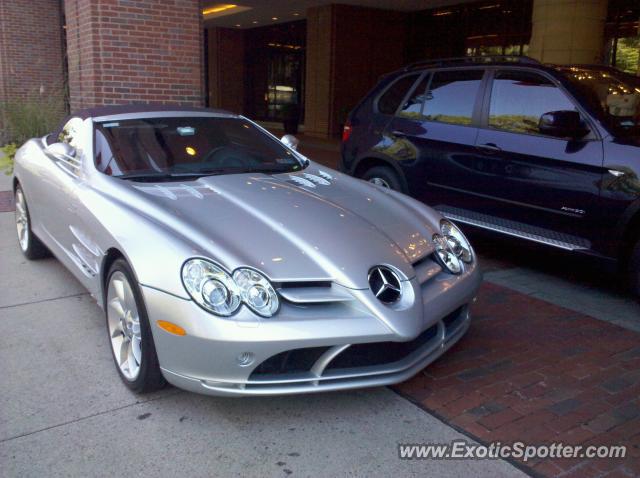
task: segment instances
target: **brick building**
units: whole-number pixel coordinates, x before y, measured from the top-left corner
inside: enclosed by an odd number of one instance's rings
[[[269,123],[296,118],[310,135],[329,136],[337,134],[349,109],[373,86],[380,75],[415,60],[434,57],[491,54],[527,54],[543,61],[562,63],[608,63],[636,72],[638,67],[640,5],[634,0],[347,0],[340,4],[317,0],[243,0],[241,5],[187,0],[0,0],[0,103],[36,98],[55,103],[60,110],[104,104],[139,102],[207,105],[229,109]]]

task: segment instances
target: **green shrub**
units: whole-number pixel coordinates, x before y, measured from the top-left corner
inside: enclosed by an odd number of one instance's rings
[[[3,129],[4,145],[0,147],[0,171],[4,171],[8,175],[12,174],[14,156],[18,147],[31,138],[43,136],[53,130],[64,114],[63,103],[59,96],[53,95],[52,96],[42,97],[21,101],[12,101],[0,106],[0,117]]]
[[[0,171],[2,171],[7,175],[11,175],[13,171],[13,160],[18,147],[15,143],[9,143],[4,146],[0,147]]]

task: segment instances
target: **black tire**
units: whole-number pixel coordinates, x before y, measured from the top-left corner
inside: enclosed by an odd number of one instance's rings
[[[629,258],[629,283],[631,291],[635,294],[636,298],[640,300],[640,240],[638,240],[632,250],[631,254]]]
[[[148,393],[162,389],[167,384],[161,372],[146,308],[142,295],[132,270],[128,263],[123,259],[116,259],[110,267],[104,290],[104,300],[105,316],[107,324],[107,334],[109,341],[109,345],[116,368],[121,379],[128,388],[139,393]],[[109,324],[107,297],[109,287],[112,278],[118,271],[126,277],[134,297],[139,319],[141,338],[141,358],[138,375],[134,380],[127,378],[121,370],[112,345]]]
[[[26,236],[24,242],[20,239],[20,234],[18,231],[18,243],[22,253],[27,259],[32,260],[42,259],[51,255],[47,248],[34,234],[31,227],[31,221],[29,211],[25,194],[20,185],[17,185],[14,194],[14,203],[16,207],[15,213],[17,230],[21,216],[27,223],[22,225],[26,230]],[[21,215],[21,207],[25,209]]]
[[[385,166],[375,166],[365,171],[361,176],[361,179],[392,189],[396,191],[403,192],[402,183],[399,176],[391,167]],[[385,183],[383,185],[379,182]]]

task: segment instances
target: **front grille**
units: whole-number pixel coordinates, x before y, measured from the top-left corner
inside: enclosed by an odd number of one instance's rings
[[[269,358],[261,363],[251,374],[252,377],[257,376],[271,374],[288,374],[308,372],[321,355],[331,347],[311,347],[291,350],[280,353]]]
[[[438,337],[438,323],[423,332],[413,340],[406,342],[395,342],[391,341],[371,343],[353,344],[333,359],[323,372],[357,368],[362,368],[395,363],[404,359],[420,349],[424,349]],[[262,362],[251,374],[250,379],[263,378],[268,375],[279,375],[308,373],[319,358],[332,347],[324,346],[295,349],[279,353]],[[442,319],[447,337],[456,332],[466,316],[466,306],[457,309]]]
[[[328,366],[326,370],[331,370],[362,367],[379,365],[391,363],[401,360],[425,345],[437,335],[437,325],[434,325],[425,331],[412,341],[406,342],[386,342],[355,344],[351,346],[333,360]]]

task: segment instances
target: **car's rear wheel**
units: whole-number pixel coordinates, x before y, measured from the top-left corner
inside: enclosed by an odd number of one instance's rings
[[[376,185],[386,188],[392,189],[396,191],[402,191],[401,181],[397,173],[389,167],[385,166],[375,166],[365,171],[361,178]]]
[[[49,255],[49,251],[33,233],[31,227],[30,216],[25,196],[21,186],[17,185],[14,196],[15,204],[15,213],[16,229],[20,248],[25,257],[31,260],[39,259]]]
[[[162,388],[166,382],[161,372],[145,306],[133,273],[127,262],[122,259],[118,259],[112,264],[108,277],[106,291],[105,306],[108,332],[114,361],[120,376],[127,387],[137,392],[150,392]]]

